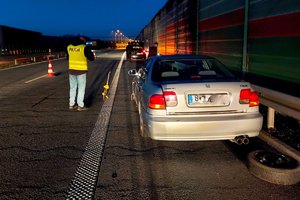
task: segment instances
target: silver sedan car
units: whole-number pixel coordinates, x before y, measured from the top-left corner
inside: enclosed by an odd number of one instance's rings
[[[263,120],[262,116],[259,112],[259,99],[257,93],[252,90],[250,83],[238,80],[232,74],[221,62],[212,57],[200,55],[172,55],[168,56],[155,56],[150,58],[138,72],[135,68],[127,72],[132,78],[132,90],[131,99],[136,102],[140,118],[140,132],[142,136],[151,138],[157,140],[182,141],[213,140],[230,140],[240,144],[247,144],[250,140],[247,138],[258,136],[261,129]]]

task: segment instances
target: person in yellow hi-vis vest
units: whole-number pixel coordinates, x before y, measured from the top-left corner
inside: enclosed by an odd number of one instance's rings
[[[69,109],[72,110],[84,111],[88,109],[87,108],[84,103],[85,90],[86,86],[86,77],[88,69],[88,65],[87,60],[93,61],[94,57],[93,53],[90,48],[86,45],[86,39],[83,37],[77,37],[67,48],[69,64],[69,80],[70,88]],[[76,94],[77,92],[77,98],[75,102]]]

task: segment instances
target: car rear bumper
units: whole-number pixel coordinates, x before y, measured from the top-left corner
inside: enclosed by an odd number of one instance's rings
[[[131,55],[131,59],[132,61],[136,61],[143,60],[143,62],[146,58],[146,56],[142,55]]]
[[[144,130],[146,135],[155,140],[183,141],[213,140],[231,140],[238,136],[244,135],[250,137],[254,137],[258,135],[262,127],[263,118],[260,113],[255,113],[251,114],[247,113],[248,114],[237,114],[213,116],[192,116],[182,117],[178,116],[164,117],[154,117],[151,115],[147,114],[143,116],[144,126]]]

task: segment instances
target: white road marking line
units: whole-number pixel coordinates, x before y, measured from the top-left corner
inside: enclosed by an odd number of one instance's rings
[[[103,104],[94,128],[90,137],[87,145],[81,159],[71,183],[66,199],[69,200],[77,199],[92,200],[95,193],[97,181],[99,173],[103,155],[106,138],[109,121],[112,109],[117,87],[119,79],[120,71],[123,61],[125,57],[125,53],[123,53],[122,57],[113,78],[109,94],[110,98],[106,100]]]
[[[46,73],[45,75],[32,79],[25,82],[26,84],[34,81],[42,78],[48,75]]]

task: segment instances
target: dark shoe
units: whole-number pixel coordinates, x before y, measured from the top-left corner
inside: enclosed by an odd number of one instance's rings
[[[78,106],[76,105],[72,105],[74,106],[69,106],[69,110],[77,110]]]
[[[84,106],[85,107],[82,107],[78,106],[77,110],[80,111],[84,111],[88,110],[88,108]]]

